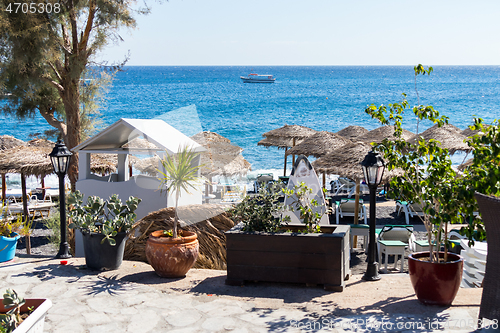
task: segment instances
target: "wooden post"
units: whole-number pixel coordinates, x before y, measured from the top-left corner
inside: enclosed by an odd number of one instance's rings
[[[5,204],[7,199],[6,196],[6,174],[4,173],[1,174],[2,184],[2,200],[3,204]]]
[[[283,176],[286,176],[287,160],[287,154],[286,154],[288,147],[285,147],[285,152],[284,167],[284,171]]]
[[[354,224],[358,225],[359,215],[359,198],[360,186],[360,182],[359,178],[356,179],[355,198],[355,205],[354,220]],[[353,239],[353,248],[357,247],[357,236],[354,236]]]
[[[295,164],[295,155],[292,155],[292,166],[293,164],[292,168]],[[294,137],[293,139],[293,147],[294,147],[296,143],[296,139]]]
[[[21,172],[21,183],[22,189],[23,209],[23,224],[28,222],[29,220],[28,207],[28,197],[26,187],[26,179],[25,174]],[[31,253],[31,248],[30,237],[29,233],[25,236],[26,244],[26,250],[28,255],[32,254]]]

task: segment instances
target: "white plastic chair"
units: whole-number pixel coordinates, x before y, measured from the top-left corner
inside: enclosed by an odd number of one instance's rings
[[[387,272],[388,257],[391,255],[395,255],[394,262],[394,268],[396,268],[398,256],[401,256],[401,265],[400,272],[403,272],[404,268],[404,261],[405,249],[408,248],[412,251],[414,251],[414,245],[415,237],[413,233],[413,226],[403,226],[385,225],[378,236],[377,243],[379,262],[380,264],[382,260],[382,255],[385,255],[385,271]]]
[[[350,200],[342,199],[339,203],[339,201],[335,202],[336,224],[339,224],[339,218],[346,216],[353,216],[354,218],[355,212],[355,200]],[[367,219],[365,205],[363,204],[363,200],[359,200],[359,218],[364,219],[364,224],[367,224]]]
[[[404,212],[405,216],[405,221],[408,226],[409,222],[409,218],[411,217],[418,216],[424,216],[424,214],[423,209],[421,204],[414,203],[410,203],[405,201],[396,201],[396,212],[398,216],[403,212]]]

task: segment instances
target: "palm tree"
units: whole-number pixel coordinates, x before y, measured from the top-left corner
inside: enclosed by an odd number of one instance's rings
[[[184,147],[179,147],[178,153],[170,155],[166,154],[161,162],[165,172],[158,170],[161,175],[158,179],[161,181],[160,188],[163,189],[165,185],[167,193],[174,192],[175,194],[175,211],[174,224],[172,234],[173,239],[178,237],[177,231],[178,217],[177,211],[178,203],[182,190],[189,194],[190,194],[189,190],[192,189],[197,190],[195,185],[199,182],[198,171],[201,166],[194,163],[195,158],[198,156],[198,153],[191,151],[193,150],[186,146]]]

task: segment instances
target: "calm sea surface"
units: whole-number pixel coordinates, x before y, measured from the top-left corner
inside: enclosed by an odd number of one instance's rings
[[[376,128],[379,124],[363,112],[368,104],[387,104],[401,101],[401,93],[406,92],[411,105],[417,104],[414,83],[413,66],[391,67],[286,67],[127,67],[124,72],[119,73],[108,93],[101,111],[103,127],[109,125],[121,118],[161,118],[190,136],[202,130],[217,132],[243,148],[243,155],[252,165],[253,170],[261,169],[282,168],[283,151],[276,148],[265,148],[256,145],[263,133],[287,124],[299,124],[318,130],[337,131],[349,125],[360,125],[370,129]],[[418,77],[418,87],[422,104],[429,104],[451,119],[451,123],[464,130],[471,122],[475,115],[489,121],[500,117],[500,66],[447,67],[435,66],[431,76]],[[49,127],[43,118],[37,117],[21,121],[1,115],[1,134],[8,134],[26,140],[30,133],[40,132]],[[243,84],[238,77],[251,72],[274,75],[277,81],[273,84]],[[408,130],[415,131],[415,120],[405,125]],[[431,125],[423,124],[421,131]]]

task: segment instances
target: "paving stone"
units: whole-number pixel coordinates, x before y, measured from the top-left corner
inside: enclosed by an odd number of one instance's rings
[[[165,312],[162,312],[162,315],[169,324],[175,327],[189,326],[199,321],[203,317],[201,313],[195,309],[187,310],[183,309],[181,310],[177,310]]]
[[[112,317],[107,314],[93,311],[94,312],[90,312],[82,313],[82,315],[85,319],[85,321],[88,325],[92,326],[97,325],[107,324],[114,321]]]
[[[233,318],[225,317],[217,317],[215,318],[208,318],[203,322],[202,327],[204,329],[211,332],[230,331],[234,330],[234,329],[238,328],[238,321]]]
[[[143,310],[139,313],[132,315],[131,319],[131,323],[128,325],[127,330],[129,332],[149,332],[153,330],[157,325],[160,318],[156,312],[152,310]]]

